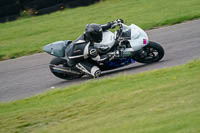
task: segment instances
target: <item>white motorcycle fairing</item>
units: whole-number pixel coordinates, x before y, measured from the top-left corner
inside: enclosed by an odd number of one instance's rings
[[[131,25],[127,27],[130,29],[131,29],[131,40],[127,40],[129,41],[131,46],[133,49],[133,51],[135,51],[139,50],[143,47],[148,44],[149,40],[147,34],[139,27],[133,24],[131,24]],[[124,27],[125,29],[125,26]]]

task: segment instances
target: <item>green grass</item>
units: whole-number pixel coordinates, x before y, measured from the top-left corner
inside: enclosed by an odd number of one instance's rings
[[[56,89],[43,94],[26,99],[8,103],[0,103],[0,133],[65,133],[146,133],[199,133],[200,131],[200,78],[200,61],[196,60],[188,64],[176,67],[159,70],[132,75],[120,75],[114,78],[107,78],[98,80],[90,81],[63,89]]]
[[[195,19],[200,17],[200,0],[105,0],[101,2],[87,7],[83,7],[72,9],[67,9],[50,14],[36,17],[21,18],[18,20],[13,22],[9,22],[4,24],[0,24],[0,60],[8,59],[39,52],[41,52],[44,45],[55,41],[62,40],[73,40],[77,38],[84,30],[85,25],[89,23],[98,23],[103,24],[116,19],[117,18],[121,18],[125,20],[127,24],[135,23],[145,29],[149,29],[160,26],[165,25],[169,25],[182,22],[182,21],[187,20]]]

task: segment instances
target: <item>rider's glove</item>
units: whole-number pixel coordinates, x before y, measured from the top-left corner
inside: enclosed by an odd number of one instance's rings
[[[116,20],[108,23],[110,24],[112,29],[116,27],[119,23],[123,23],[125,22],[121,19],[118,19]]]
[[[124,20],[120,19],[119,19],[114,20],[118,23],[124,23]]]

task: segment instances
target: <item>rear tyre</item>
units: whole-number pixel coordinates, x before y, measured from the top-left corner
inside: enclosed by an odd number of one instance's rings
[[[77,75],[69,73],[64,73],[56,71],[58,72],[56,72],[53,68],[53,66],[62,66],[67,67],[67,61],[63,59],[59,58],[53,58],[50,62],[49,69],[50,67],[50,70],[56,77],[67,80],[70,80],[82,77],[82,75]]]
[[[162,46],[160,44],[150,41],[148,45],[147,45],[133,57],[135,61],[142,63],[152,63],[160,61],[163,58],[164,54],[164,50]]]

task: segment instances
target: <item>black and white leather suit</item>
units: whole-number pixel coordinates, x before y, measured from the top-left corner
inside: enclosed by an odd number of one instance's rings
[[[85,34],[82,34],[78,39],[69,45],[68,46],[66,50],[66,56],[68,61],[68,65],[70,66],[74,66],[83,72],[94,77],[98,77],[100,75],[101,71],[98,66],[97,66],[95,62],[101,62],[107,59],[107,56],[99,54],[97,48],[94,47],[94,43],[90,41],[87,41]],[[107,23],[109,24],[101,25],[100,25],[103,31],[105,31],[111,28],[112,27],[112,23]]]

